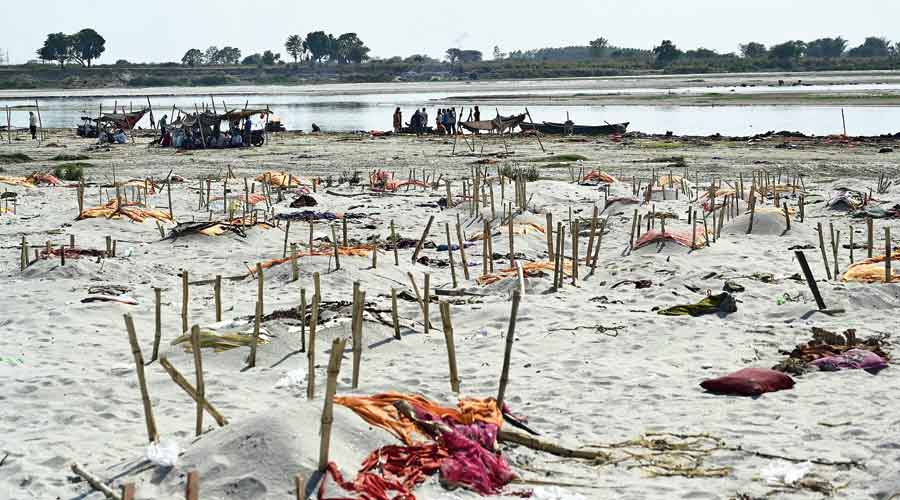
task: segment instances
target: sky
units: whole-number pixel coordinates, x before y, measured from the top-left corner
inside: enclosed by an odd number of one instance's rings
[[[372,50],[373,57],[405,56],[421,53],[440,58],[449,47],[480,50],[489,58],[497,45],[503,52],[583,44],[602,36],[617,46],[651,49],[663,39],[671,39],[682,49],[703,47],[724,53],[738,51],[738,44],[756,40],[767,45],[797,39],[806,41],[825,36],[844,36],[854,47],[870,34],[900,40],[900,2],[889,0],[755,0],[743,3],[732,0],[524,0],[431,2],[420,0],[390,0],[382,2],[351,0],[310,1],[296,0],[153,0],[149,2],[96,0],[32,0],[25,2],[4,0],[0,20],[0,51],[8,52],[11,64],[19,64],[33,58],[48,32],[73,33],[90,26],[107,39],[107,50],[99,62],[109,64],[121,59],[137,62],[179,61],[186,50],[214,45],[239,47],[245,55],[269,49],[284,54],[283,44],[288,35],[322,30],[336,34],[355,31]]]

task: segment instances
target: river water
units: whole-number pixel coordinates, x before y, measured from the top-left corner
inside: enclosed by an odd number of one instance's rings
[[[530,96],[535,104],[528,107],[535,121],[565,121],[567,114],[579,124],[594,124],[630,122],[629,130],[651,133],[673,132],[680,135],[752,135],[769,131],[789,130],[818,135],[842,133],[841,107],[816,105],[752,105],[699,106],[655,105],[646,101],[633,105],[576,105],[554,102],[554,96],[704,94],[728,92],[759,95],[796,92],[835,95],[871,93],[900,95],[900,76],[880,77],[869,82],[864,78],[854,79],[846,74],[830,77],[813,76],[804,86],[780,87],[775,84],[783,75],[706,75],[695,77],[645,77],[497,82],[454,82],[371,84],[338,84],[291,86],[251,86],[204,88],[102,89],[66,91],[0,90],[0,112],[7,106],[21,106],[40,102],[42,123],[48,127],[74,127],[82,116],[96,116],[100,109],[109,112],[115,104],[128,110],[145,107],[149,95],[157,118],[164,114],[172,115],[172,107],[193,112],[195,105],[222,108],[270,106],[289,130],[309,130],[313,122],[326,131],[388,130],[394,108],[402,107],[405,122],[416,108],[426,107],[433,122],[437,106],[469,105],[473,95],[489,103],[492,96]],[[878,135],[900,131],[900,106],[843,106],[850,135]],[[505,115],[523,112],[522,104],[483,106],[482,117],[491,119],[497,110]],[[12,124],[19,127],[27,126],[28,112],[13,111]],[[149,115],[138,125],[149,128]]]

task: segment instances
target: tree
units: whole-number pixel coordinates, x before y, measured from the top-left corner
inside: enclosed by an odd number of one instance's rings
[[[592,58],[601,58],[606,56],[608,50],[609,44],[608,40],[602,37],[589,42],[590,54]]]
[[[318,31],[307,34],[306,39],[307,49],[310,53],[313,61],[321,63],[323,58],[332,52],[333,37],[322,31]]]
[[[835,38],[822,38],[808,42],[806,49],[806,57],[823,58],[828,59],[841,57],[846,49],[848,42],[841,37]]]
[[[887,57],[891,55],[891,42],[883,37],[867,37],[862,45],[852,49],[848,52],[848,56],[853,57],[873,58],[876,57]]]
[[[254,53],[245,57],[241,62],[242,65],[255,65],[262,66],[262,55],[258,53]]]
[[[682,51],[678,49],[672,41],[668,40],[663,40],[660,45],[654,48],[653,53],[656,57],[656,65],[659,67],[664,67],[671,64],[683,55]]]
[[[346,64],[352,62],[358,64],[369,58],[368,53],[370,50],[363,42],[356,33],[345,33],[336,39],[332,45],[332,56],[341,64]]]
[[[281,57],[280,53],[274,53],[270,50],[266,50],[262,55],[261,60],[263,65],[270,65],[268,66],[274,65],[280,61]]]
[[[456,63],[459,59],[460,55],[462,51],[458,48],[451,48],[446,51],[446,56],[448,61],[452,64]]]
[[[93,29],[83,29],[71,37],[73,49],[73,58],[83,65],[90,67],[93,60],[99,58],[105,50],[105,39]]]
[[[219,55],[219,51],[218,47],[214,46],[209,46],[206,50],[203,55],[203,64],[212,65],[219,64],[220,60]]]
[[[493,59],[496,60],[502,60],[506,58],[506,54],[504,54],[501,50],[499,46],[495,46],[493,50]]]
[[[690,59],[713,59],[720,56],[717,52],[713,50],[707,49],[701,47],[694,50],[689,50],[684,53],[684,57]]]
[[[749,59],[758,59],[766,57],[768,55],[768,51],[765,45],[757,42],[750,42],[746,44],[743,44],[739,46],[742,57]]]
[[[73,38],[63,33],[54,33],[48,34],[43,46],[37,50],[37,54],[40,59],[47,61],[54,61],[59,63],[61,68],[64,68],[65,63],[73,58],[74,48]]]
[[[203,63],[204,54],[199,49],[193,48],[187,51],[182,58],[181,61],[182,64],[194,67]]]
[[[475,50],[461,50],[458,55],[458,59],[460,63],[469,63],[478,62],[482,61],[483,57],[482,52]]]
[[[238,64],[241,59],[241,50],[237,48],[227,46],[218,51],[216,57],[217,61],[221,64]]]
[[[798,40],[785,42],[774,46],[770,49],[770,54],[778,61],[784,63],[795,61],[804,55],[806,48],[805,42]]]
[[[285,43],[285,47],[287,54],[293,58],[295,63],[297,63],[299,58],[303,55],[306,50],[305,47],[305,41],[300,35],[290,35]]]

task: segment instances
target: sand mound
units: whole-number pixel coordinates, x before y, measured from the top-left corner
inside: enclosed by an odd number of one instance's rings
[[[754,216],[753,223],[752,234],[757,235],[774,235],[779,236],[785,233],[787,225],[783,214],[770,211],[757,211]],[[750,214],[744,214],[728,222],[723,226],[722,233],[730,235],[746,235],[750,222]],[[797,225],[792,220],[792,229]]]

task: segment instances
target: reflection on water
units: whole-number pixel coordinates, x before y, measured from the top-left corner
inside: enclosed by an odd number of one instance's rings
[[[198,93],[203,89],[165,89],[171,95],[158,95],[152,98],[156,119],[167,113],[171,122],[173,108],[192,111],[196,105],[212,108],[212,98],[217,109],[271,106],[274,112],[290,130],[309,130],[313,121],[325,131],[386,130],[391,127],[393,109],[400,105],[406,122],[416,108],[427,107],[432,121],[436,115],[436,106],[430,102],[452,96],[491,95],[525,93],[550,96],[562,93],[638,93],[659,90],[659,86],[627,89],[593,88],[582,81],[516,85],[511,91],[496,84],[484,85],[406,86],[399,84],[393,90],[372,86],[316,86],[295,88],[281,93],[279,88],[262,88],[272,94],[243,87],[248,93],[212,97]],[[650,133],[673,132],[680,135],[751,135],[773,130],[788,130],[819,135],[842,133],[841,107],[827,106],[664,106],[642,105],[581,106],[544,104],[528,107],[536,121],[564,121],[567,113],[579,124],[593,124],[631,122],[630,129]],[[88,96],[83,91],[71,93],[82,96],[41,97],[41,117],[46,127],[74,127],[83,115],[96,116],[101,108],[107,112],[111,111],[114,103],[129,110],[146,106],[146,97],[131,90],[130,95]],[[900,127],[900,107],[883,106],[845,107],[849,135],[876,135],[896,132]],[[482,108],[482,117],[491,118],[498,111],[505,115],[523,112],[521,105]],[[33,98],[0,98],[0,107],[33,104]],[[899,87],[895,84],[876,85],[847,85],[857,92],[870,87],[892,91]],[[28,112],[14,112],[13,126],[27,127]],[[750,87],[733,89],[742,93],[766,93],[773,87]],[[705,87],[693,87],[665,91],[707,93],[716,89]],[[820,86],[828,92],[841,91],[842,85]],[[138,126],[149,128],[149,115]],[[810,87],[797,87],[808,92],[816,90]],[[369,87],[373,93],[359,92]]]

